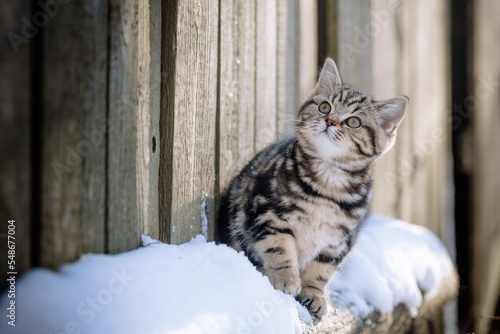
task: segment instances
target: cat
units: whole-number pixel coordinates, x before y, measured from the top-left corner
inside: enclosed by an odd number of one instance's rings
[[[327,57],[313,94],[298,108],[295,137],[275,143],[257,154],[253,159],[230,184],[221,200],[217,236],[217,241],[244,252],[257,269],[267,276],[275,288],[293,296],[304,305],[316,320],[321,319],[327,312],[326,286],[353,245],[361,225],[367,216],[372,190],[371,170],[374,162],[394,145],[398,127],[406,113],[408,98],[402,95],[383,102],[374,101],[371,97],[342,84],[335,62]]]

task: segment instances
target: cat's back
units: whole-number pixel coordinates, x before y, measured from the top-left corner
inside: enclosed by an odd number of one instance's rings
[[[290,156],[291,151],[296,141],[295,136],[272,144],[258,153],[232,181],[225,192],[222,194],[221,199],[217,231],[217,241],[228,244],[231,243],[229,232],[230,216],[235,213],[236,207],[251,202],[252,198],[260,194],[266,194],[271,181],[278,176],[280,168]]]
[[[249,186],[259,186],[259,183],[266,183],[266,181],[270,181],[277,173],[279,168],[290,155],[293,145],[297,140],[293,137],[275,143],[260,151],[247,165],[236,178],[234,178],[227,190],[228,194],[232,193],[237,190],[241,188],[247,192]]]

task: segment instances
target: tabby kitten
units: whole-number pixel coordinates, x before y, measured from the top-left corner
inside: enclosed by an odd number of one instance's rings
[[[316,87],[311,97],[305,100],[298,110],[297,131],[296,137],[276,143],[260,152],[231,183],[221,202],[218,235],[218,241],[228,244],[239,251],[243,250],[254,265],[267,276],[275,288],[292,295],[307,308],[312,315],[319,319],[327,313],[325,290],[326,285],[354,243],[361,224],[367,215],[372,191],[371,169],[375,160],[393,146],[397,129],[405,114],[408,98],[401,96],[382,102],[376,102],[368,96],[342,84],[334,60],[327,58]]]

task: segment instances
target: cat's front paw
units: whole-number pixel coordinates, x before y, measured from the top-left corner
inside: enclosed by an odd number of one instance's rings
[[[296,298],[302,305],[306,307],[311,315],[317,318],[318,322],[327,312],[327,304],[324,292],[322,291],[310,288],[304,287]]]
[[[267,275],[274,288],[282,291],[287,294],[295,296],[300,292],[301,286],[301,280],[299,274],[291,268],[287,269],[277,270],[268,270]]]

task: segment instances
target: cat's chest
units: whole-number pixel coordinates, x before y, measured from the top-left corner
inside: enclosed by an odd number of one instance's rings
[[[342,229],[349,228],[347,229],[355,228],[356,222],[344,217],[339,217],[338,212],[335,208],[323,207],[317,207],[309,215],[298,218],[296,222],[296,234],[297,250],[300,270],[302,269],[317,256],[320,251],[331,246],[337,246],[348,241]]]

